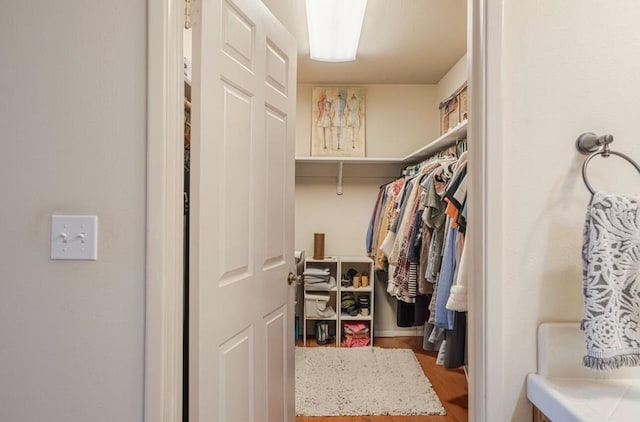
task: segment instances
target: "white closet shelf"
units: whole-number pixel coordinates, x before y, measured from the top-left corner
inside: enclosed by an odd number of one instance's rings
[[[359,321],[357,320],[365,321],[369,321],[373,320],[371,315],[366,316],[360,315],[352,316],[347,313],[342,312],[341,315],[340,319],[343,321]]]
[[[359,164],[411,164],[422,161],[437,152],[450,146],[455,145],[456,141],[466,138],[468,121],[464,120],[452,129],[421,148],[403,158],[395,157],[327,157],[297,156],[295,159],[296,163],[311,163],[336,164],[340,163]]]
[[[306,320],[312,320],[317,321],[315,320],[333,321],[337,321],[338,318],[336,313],[336,315],[335,315],[331,317],[314,317],[306,316]]]
[[[448,147],[455,145],[458,140],[466,139],[468,121],[464,120],[452,129],[418,150],[406,156],[401,162],[405,164],[411,164],[423,161],[438,152]]]
[[[345,163],[350,164],[396,164],[405,166],[423,161],[436,153],[453,145],[459,140],[466,139],[468,121],[464,120],[448,132],[437,138],[423,147],[403,158],[363,157],[322,157],[300,156],[295,158],[296,163],[303,164],[337,164],[337,178],[336,193],[342,196],[343,174],[343,167]]]
[[[367,263],[367,264],[372,262],[372,260],[370,257],[356,256],[340,256],[340,260],[343,262],[358,263]]]
[[[403,162],[401,158],[387,158],[365,157],[296,157],[296,165],[303,165],[309,168],[315,167],[321,169],[329,165],[337,165],[337,179],[336,192],[338,195],[342,195],[343,174],[345,162],[348,166],[357,165],[392,165],[393,167],[397,167],[396,171],[399,171]]]
[[[321,157],[299,156],[295,158],[296,163],[311,163],[334,164],[341,163],[360,164],[395,164],[404,163],[402,158],[369,157]]]
[[[368,287],[357,287],[359,288],[351,287],[342,287],[341,290],[345,292],[356,292],[354,293],[363,292],[370,292],[372,291],[372,287],[370,286]]]
[[[336,292],[338,291],[338,287],[336,286],[328,290],[309,290],[305,292],[308,292],[310,294],[315,294],[332,292]]]

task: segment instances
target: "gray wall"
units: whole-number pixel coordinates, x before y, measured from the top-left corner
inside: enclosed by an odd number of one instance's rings
[[[145,0],[75,1],[66,0],[52,1],[39,0],[27,2],[3,1],[0,16],[0,197],[0,399],[0,421],[58,421],[141,421],[143,416],[145,205],[146,4]],[[99,260],[95,262],[49,261],[50,215],[56,213],[96,214],[99,218]]]

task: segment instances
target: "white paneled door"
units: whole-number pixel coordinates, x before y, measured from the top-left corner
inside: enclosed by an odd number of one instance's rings
[[[293,215],[296,42],[259,0],[200,0],[193,5],[193,95],[191,190],[190,326],[189,413],[192,422],[294,422],[293,287],[287,283],[287,275],[293,268]]]

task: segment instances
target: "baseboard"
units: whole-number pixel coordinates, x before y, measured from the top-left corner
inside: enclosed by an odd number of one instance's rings
[[[388,330],[374,330],[374,337],[401,337],[414,336],[419,337],[423,335],[424,329],[422,326],[417,327],[405,328],[399,328]]]

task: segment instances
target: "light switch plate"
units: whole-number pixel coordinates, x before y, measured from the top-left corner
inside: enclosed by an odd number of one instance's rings
[[[51,215],[51,260],[97,260],[97,231],[98,221],[97,216],[57,215]]]

